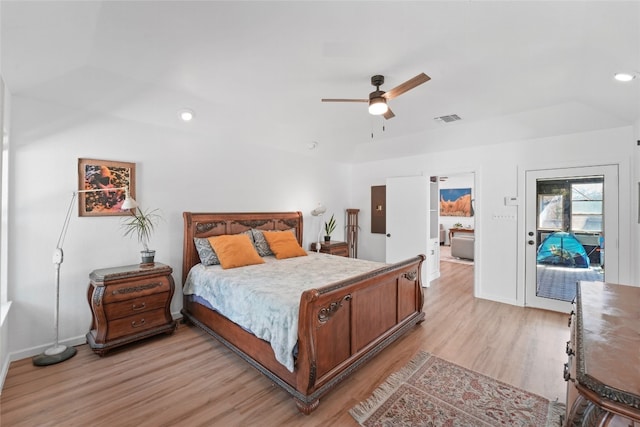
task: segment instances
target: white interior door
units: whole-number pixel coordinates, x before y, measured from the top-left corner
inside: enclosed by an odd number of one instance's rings
[[[525,242],[525,305],[556,311],[569,312],[571,307],[569,292],[575,293],[575,283],[580,280],[618,282],[618,170],[616,165],[604,165],[559,169],[536,170],[526,171]],[[587,261],[586,266],[575,250],[559,240],[549,244],[544,248],[539,248],[545,237],[554,232],[564,232],[576,237],[580,241],[579,250],[592,257],[595,261]],[[581,181],[587,181],[601,178],[602,196],[590,197],[580,188]],[[540,182],[567,182],[569,191],[551,191],[546,194],[538,192]],[[581,216],[590,216],[595,226],[586,227],[579,224]],[[598,225],[598,213],[591,208],[598,205],[602,216]],[[559,295],[548,290],[554,287],[560,291]],[[548,249],[548,257],[542,251]],[[555,221],[548,218],[556,216]]]
[[[422,254],[426,255],[428,250],[429,198],[429,178],[424,176],[413,176],[409,177],[400,177],[386,178],[386,229],[387,233],[386,244],[386,262],[391,263],[398,262]],[[422,265],[422,286],[429,286],[427,264],[425,261]]]

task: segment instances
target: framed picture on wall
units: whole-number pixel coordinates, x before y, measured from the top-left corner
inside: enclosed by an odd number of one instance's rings
[[[471,193],[471,188],[457,188],[453,189],[440,189],[440,216],[445,216],[468,217],[473,216]]]
[[[122,211],[121,206],[125,199],[126,188],[128,188],[130,196],[135,199],[135,163],[81,158],[78,162],[78,190],[100,190],[93,192],[78,193],[79,204],[79,216],[119,216],[130,215],[129,211]],[[102,191],[110,188],[114,190]]]

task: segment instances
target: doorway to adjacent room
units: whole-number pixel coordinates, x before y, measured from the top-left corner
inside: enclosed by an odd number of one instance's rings
[[[475,172],[458,172],[438,175],[438,187],[439,197],[438,220],[440,231],[440,263],[451,263],[472,266],[464,270],[475,277],[475,269],[477,224],[476,217],[477,213]],[[440,268],[441,275],[445,274],[452,269]],[[471,277],[470,282],[475,284],[475,278]],[[474,288],[469,290],[474,295]]]

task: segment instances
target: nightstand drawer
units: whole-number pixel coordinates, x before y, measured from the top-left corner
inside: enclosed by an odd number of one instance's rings
[[[109,304],[105,304],[104,311],[108,321],[149,311],[154,309],[163,308],[167,305],[167,301],[169,297],[168,292],[162,292],[156,294],[148,295],[124,301]]]
[[[105,291],[103,298],[103,303],[107,304],[141,297],[157,293],[168,292],[171,286],[166,276],[159,276],[157,277],[124,283],[111,285]]]
[[[348,246],[346,242],[332,241],[328,242],[320,242],[320,252],[333,255],[347,257],[349,256],[349,251]],[[317,242],[312,242],[310,248],[311,251],[316,251],[317,247]]]
[[[346,245],[342,246],[340,246],[333,249],[330,253],[333,255],[339,256],[348,257],[348,246]]]
[[[164,308],[160,308],[135,315],[110,321],[108,326],[108,330],[106,338],[110,340],[139,333],[152,328],[163,325],[167,323],[165,316]]]

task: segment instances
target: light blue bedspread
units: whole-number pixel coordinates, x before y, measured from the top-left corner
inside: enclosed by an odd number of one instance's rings
[[[380,268],[387,264],[312,252],[307,256],[278,260],[273,257],[263,257],[266,263],[224,270],[218,265],[205,267],[201,264],[194,266],[189,273],[183,288],[184,295],[197,295],[207,300],[213,308],[232,321],[250,331],[256,336],[269,342],[275,354],[276,359],[293,373],[294,367],[293,350],[297,342],[299,303],[303,291],[322,287],[328,284]]]

